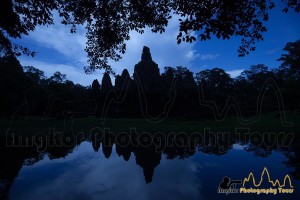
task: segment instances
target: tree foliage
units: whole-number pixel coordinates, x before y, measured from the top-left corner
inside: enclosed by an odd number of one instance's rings
[[[101,82],[96,79],[91,83],[91,87],[84,87],[66,79],[66,75],[56,71],[50,78],[46,77],[42,71],[31,66],[22,67],[17,59],[13,56],[0,57],[0,87],[1,91],[0,108],[0,116],[8,116],[17,111],[19,115],[44,115],[47,107],[51,110],[52,115],[58,115],[67,111],[91,113],[87,111],[93,103],[87,103],[86,98],[97,104],[97,109],[94,113],[98,116],[121,117],[150,117],[161,116],[192,118],[209,118],[224,115],[233,115],[237,112],[248,115],[256,115],[258,110],[263,113],[279,111],[283,108],[290,110],[300,110],[300,80],[293,70],[299,70],[298,65],[294,64],[300,56],[299,47],[295,41],[287,44],[284,49],[288,52],[281,55],[282,66],[276,69],[270,70],[265,64],[252,65],[246,70],[242,72],[240,76],[233,78],[225,71],[219,68],[207,69],[194,74],[187,68],[182,66],[172,67],[165,67],[163,73],[150,73],[157,70],[157,66],[153,60],[148,60],[151,64],[147,65],[148,70],[140,70],[137,66],[134,70],[134,75],[138,72],[139,76],[130,76],[128,70],[124,69],[121,74],[116,76],[115,84],[113,86],[109,72],[104,73]],[[151,57],[142,55],[142,60]]]
[[[12,54],[19,55],[22,53],[33,56],[36,52],[31,52],[28,48],[17,45],[12,42],[12,38],[20,38],[24,35],[28,35],[30,31],[34,31],[37,25],[49,25],[53,23],[53,11],[58,11],[63,24],[71,25],[71,32],[76,33],[76,26],[81,25],[85,26],[87,31],[86,35],[87,41],[85,51],[87,52],[89,65],[84,67],[87,73],[91,73],[96,69],[103,68],[111,72],[111,67],[108,63],[109,58],[115,61],[121,60],[121,55],[125,53],[126,49],[126,41],[130,39],[129,32],[133,30],[143,34],[145,27],[150,27],[153,32],[163,33],[172,15],[179,15],[179,32],[177,38],[177,43],[186,42],[192,42],[196,40],[195,34],[199,34],[199,41],[210,39],[213,35],[219,38],[228,39],[234,36],[241,36],[241,44],[238,50],[239,56],[244,56],[255,49],[254,44],[263,39],[262,33],[267,30],[263,23],[269,19],[269,10],[273,8],[275,4],[272,0],[249,0],[245,1],[239,0],[234,1],[230,0],[219,0],[215,1],[205,0],[93,0],[49,0],[45,1],[31,0],[2,0],[0,8],[0,32],[1,54]],[[281,0],[287,5],[283,8],[283,12],[287,12],[290,8],[298,13],[300,9],[300,4],[299,0]]]
[[[62,73],[58,71],[56,72],[50,77],[50,81],[52,82],[59,83],[64,83],[66,80],[66,74],[62,74]]]
[[[282,54],[278,61],[282,61],[281,68],[281,69],[286,70],[289,76],[292,76],[296,78],[296,79],[300,79],[300,40],[296,40],[298,41],[287,43],[283,50],[287,53],[283,54]]]
[[[32,81],[34,85],[35,84],[43,84],[43,81],[45,81],[46,77],[43,71],[40,70],[32,66],[27,66],[23,67],[25,73],[28,79]]]

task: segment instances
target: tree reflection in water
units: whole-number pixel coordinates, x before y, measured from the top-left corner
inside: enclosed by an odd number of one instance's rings
[[[299,147],[300,141],[297,135],[293,138],[291,145],[287,147],[280,147],[276,145],[271,146],[266,144],[262,145],[260,141],[256,139],[254,142],[245,135],[240,136],[239,138],[234,134],[230,134],[228,138],[226,139],[228,143],[223,140],[223,143],[219,142],[218,145],[212,145],[208,137],[206,142],[198,140],[182,140],[171,143],[173,145],[163,146],[158,146],[157,143],[144,147],[131,144],[127,145],[116,143],[115,139],[111,135],[103,140],[96,137],[89,137],[78,140],[70,141],[71,137],[68,138],[69,146],[46,147],[44,152],[37,152],[37,146],[33,145],[30,147],[6,147],[4,142],[1,143],[0,159],[3,161],[0,166],[0,184],[1,198],[6,198],[10,188],[22,167],[25,165],[32,165],[40,161],[47,155],[50,160],[53,159],[63,158],[70,154],[74,149],[84,141],[90,142],[93,149],[98,153],[101,149],[105,158],[109,159],[114,148],[117,155],[127,161],[131,158],[136,160],[136,164],[142,168],[146,183],[152,182],[153,174],[155,173],[155,169],[160,163],[163,154],[166,155],[166,158],[171,160],[175,158],[184,159],[194,155],[198,151],[206,154],[223,155],[227,154],[232,148],[234,144],[239,144],[243,145],[245,151],[252,153],[256,156],[263,157],[267,157],[271,155],[273,151],[281,152],[289,160],[285,162],[287,167],[290,167],[292,171],[290,173],[294,179],[299,180],[300,176],[300,154]],[[133,141],[137,138],[129,138]],[[162,141],[161,140],[162,144],[167,144]],[[130,155],[134,154],[134,158]]]

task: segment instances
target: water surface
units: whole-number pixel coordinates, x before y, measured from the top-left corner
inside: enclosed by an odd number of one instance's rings
[[[162,150],[154,147],[125,147],[119,146],[114,143],[110,146],[86,140],[79,142],[75,145],[70,147],[50,148],[43,152],[37,152],[36,148],[27,148],[7,147],[1,149],[1,157],[4,161],[1,165],[1,194],[3,198],[12,199],[88,199],[173,199],[242,199],[271,199],[278,198],[297,199],[300,194],[299,172],[297,166],[299,162],[298,147],[282,148],[267,148],[255,147],[249,143],[243,144],[237,141],[232,143],[224,152],[216,152],[213,147],[195,145],[191,147],[167,147]],[[243,180],[251,171],[258,182],[265,166],[267,167],[271,180],[278,179],[282,184],[285,175],[289,175],[294,189],[294,194],[258,194],[227,194],[218,194],[218,187],[224,176],[237,180]],[[265,173],[262,187],[268,188],[267,177]]]

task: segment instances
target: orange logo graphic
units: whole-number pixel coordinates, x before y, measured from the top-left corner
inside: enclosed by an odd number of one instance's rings
[[[293,185],[292,185],[290,176],[288,174],[284,176],[283,184],[280,184],[280,181],[277,179],[274,181],[271,180],[269,172],[267,168],[265,166],[264,169],[261,175],[261,177],[259,183],[256,183],[255,180],[254,176],[252,172],[249,174],[248,178],[244,178],[243,185],[244,188],[245,183],[249,182],[252,177],[252,182],[255,187],[259,187],[261,184],[262,183],[264,174],[266,173],[266,174],[268,178],[268,182],[272,184],[272,186],[282,187],[286,186],[286,182],[288,179],[290,188],[293,188]]]

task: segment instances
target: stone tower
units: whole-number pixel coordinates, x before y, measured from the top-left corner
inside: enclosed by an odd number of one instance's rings
[[[148,47],[144,46],[141,58],[141,61],[137,64],[135,65],[133,77],[137,84],[139,82],[145,91],[154,90],[158,88],[159,84],[160,74],[158,66],[152,59],[151,55],[150,50]]]

